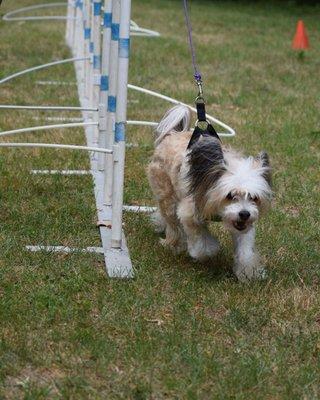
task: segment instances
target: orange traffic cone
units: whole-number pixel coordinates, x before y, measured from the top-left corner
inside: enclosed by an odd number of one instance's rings
[[[292,47],[293,49],[302,51],[308,49],[309,47],[309,41],[304,24],[302,20],[299,20],[297,24],[296,32],[293,40]]]

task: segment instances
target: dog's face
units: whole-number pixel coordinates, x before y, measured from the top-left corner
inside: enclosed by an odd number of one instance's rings
[[[245,233],[252,225],[252,224],[258,220],[260,212],[261,201],[257,195],[252,195],[248,193],[241,191],[230,191],[223,202],[219,211],[219,215],[220,215],[225,225],[229,230],[233,230]]]
[[[269,207],[272,193],[270,185],[271,178],[269,160],[266,153],[261,153],[256,157],[244,158],[231,151],[223,151],[219,142],[206,139],[196,145],[189,156],[190,164],[189,177],[191,192],[194,196],[199,211],[205,219],[209,219],[216,215],[221,217],[227,229],[240,233],[246,233],[258,219],[261,213]]]
[[[219,179],[214,185],[214,189],[208,192],[208,205],[216,206],[215,211],[222,219],[228,230],[244,233],[257,221],[261,213],[267,209],[270,203],[271,198],[270,177],[270,169],[268,157],[266,153],[260,153],[257,157],[241,158],[235,157],[234,152],[226,155],[224,162],[225,166],[225,170]]]

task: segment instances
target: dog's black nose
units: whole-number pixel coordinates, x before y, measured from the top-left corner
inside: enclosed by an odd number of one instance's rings
[[[242,221],[244,221],[248,220],[250,216],[250,212],[246,211],[247,210],[243,210],[239,212],[239,216]]]

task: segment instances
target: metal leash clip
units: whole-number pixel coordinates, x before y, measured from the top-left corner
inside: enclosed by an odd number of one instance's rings
[[[200,74],[196,74],[198,75],[195,75],[196,84],[197,84],[199,92],[198,93],[198,94],[196,101],[199,98],[203,98],[203,94],[202,81]]]
[[[198,86],[199,91],[195,101],[197,112],[197,119],[196,124],[200,129],[204,130],[208,127],[209,123],[206,118],[205,101],[203,95],[203,91],[201,77],[200,79],[196,79],[196,82]]]

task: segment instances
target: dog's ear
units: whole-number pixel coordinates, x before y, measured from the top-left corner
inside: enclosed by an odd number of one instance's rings
[[[271,187],[271,169],[270,162],[268,154],[264,151],[261,151],[256,158],[260,163],[264,170],[263,175],[263,176]]]

